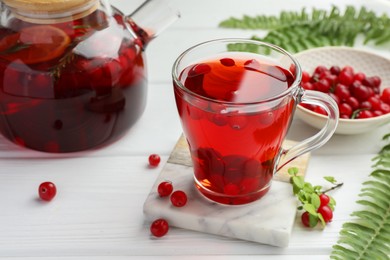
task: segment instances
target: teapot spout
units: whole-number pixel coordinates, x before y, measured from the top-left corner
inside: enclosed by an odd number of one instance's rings
[[[169,5],[170,0],[146,0],[143,4],[138,7],[134,12],[126,17],[126,19],[131,27],[132,31],[137,35],[135,35],[142,43],[144,48],[150,41],[156,37],[179,18],[180,18],[180,13]]]

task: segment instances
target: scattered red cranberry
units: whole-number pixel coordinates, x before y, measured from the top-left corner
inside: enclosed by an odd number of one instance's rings
[[[325,222],[326,223],[327,223],[331,222],[333,217],[333,213],[331,209],[328,205],[324,205],[326,206],[320,206],[318,210],[316,211],[321,214]]]
[[[321,193],[319,197],[320,199],[320,207],[323,206],[325,206],[329,204],[330,200],[329,196],[323,193],[322,194]]]
[[[51,182],[43,182],[45,183],[41,183],[38,190],[39,196],[42,200],[46,201],[50,201],[55,197],[56,193],[56,186]]]
[[[306,227],[311,227],[310,222],[310,216],[309,212],[305,211],[301,216],[301,220],[302,224]]]
[[[164,219],[158,219],[154,221],[153,221],[150,227],[150,231],[153,236],[157,237],[161,237],[167,234],[168,230],[169,230],[169,226],[168,222]]]
[[[303,72],[302,79],[302,87],[307,90],[314,90],[323,92],[328,94],[337,102],[340,112],[339,117],[345,119],[351,119],[370,118],[390,113],[390,87],[385,88],[380,94],[381,79],[377,76],[368,77],[362,72],[355,72],[351,66],[346,66],[342,68],[338,66],[332,66],[329,68],[321,65],[316,67],[312,75],[307,72]],[[326,115],[326,112],[314,105],[302,104],[302,106],[315,112]]]
[[[160,197],[165,197],[169,196],[172,192],[173,190],[173,186],[171,182],[165,181],[163,182],[162,182],[158,185],[158,189],[157,190]]]
[[[178,191],[173,192],[170,198],[172,205],[174,205],[176,207],[183,207],[187,202],[187,197],[186,193],[180,190],[176,190]]]
[[[151,154],[148,159],[149,161],[149,165],[153,166],[154,167],[158,166],[161,160],[160,156],[157,154]]]

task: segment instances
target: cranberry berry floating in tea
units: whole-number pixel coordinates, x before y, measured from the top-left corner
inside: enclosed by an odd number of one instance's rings
[[[133,14],[138,20],[125,16],[118,10],[110,6],[107,1],[89,0],[84,1],[72,0],[32,0],[28,2],[23,0],[3,0],[4,7],[1,11],[0,34],[0,132],[8,139],[29,148],[47,152],[73,152],[106,145],[123,136],[142,114],[146,104],[147,83],[144,50],[147,44],[166,24],[159,24],[149,18],[155,17],[152,12],[157,10],[160,14],[162,9],[152,10],[155,1],[148,1]],[[150,28],[143,28],[142,23],[148,20]],[[166,19],[167,23],[175,19]]]

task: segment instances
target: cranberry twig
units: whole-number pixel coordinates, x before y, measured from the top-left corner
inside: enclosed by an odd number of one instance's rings
[[[330,188],[324,191],[321,192],[324,193],[324,194],[328,192],[336,189],[342,186],[343,186],[344,183],[340,183],[336,184],[335,186],[333,186]]]

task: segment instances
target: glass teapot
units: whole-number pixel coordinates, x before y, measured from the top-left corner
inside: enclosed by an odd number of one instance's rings
[[[80,151],[109,144],[123,135],[136,121],[141,115],[146,105],[147,83],[144,49],[148,42],[179,16],[177,12],[168,8],[165,0],[148,0],[128,17],[104,0],[1,0],[0,5],[1,16],[0,29],[0,131],[6,138],[19,145],[40,151],[61,153]]]

